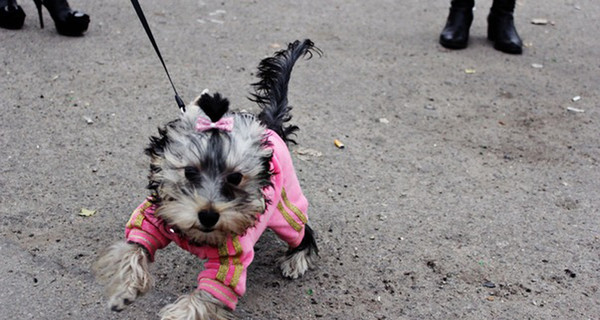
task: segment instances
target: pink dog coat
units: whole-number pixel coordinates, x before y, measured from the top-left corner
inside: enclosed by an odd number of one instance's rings
[[[270,203],[264,213],[258,216],[255,226],[249,229],[242,235],[228,237],[227,242],[217,247],[192,245],[184,238],[175,233],[159,218],[154,215],[158,205],[152,203],[150,197],[140,205],[133,213],[126,227],[126,238],[128,242],[136,243],[146,248],[152,261],[157,250],[165,247],[172,241],[184,249],[202,259],[208,259],[198,277],[198,289],[211,293],[216,298],[233,310],[236,306],[239,297],[243,295],[246,289],[246,271],[253,259],[254,254],[253,247],[267,227],[271,229],[292,248],[297,247],[303,239],[307,218],[306,214],[308,203],[302,192],[295,173],[289,151],[283,140],[271,130],[267,130],[267,139],[273,152],[271,163],[271,168],[275,173],[271,179],[273,187],[264,189],[263,193]]]

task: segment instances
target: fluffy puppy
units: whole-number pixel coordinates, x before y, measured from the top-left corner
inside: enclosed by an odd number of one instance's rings
[[[254,256],[253,246],[266,228],[272,229],[289,246],[289,250],[278,260],[284,277],[299,278],[312,266],[318,251],[312,230],[307,224],[307,201],[300,188],[286,144],[298,127],[284,124],[291,119],[287,98],[288,84],[293,66],[300,57],[312,57],[313,53],[321,53],[309,39],[289,44],[288,48],[260,62],[258,70],[258,81],[251,99],[261,107],[259,115],[229,111],[229,101],[217,93],[211,95],[206,91],[189,105],[181,116],[160,129],[158,136],[151,137],[146,153],[150,158],[149,188],[152,193],[133,213],[126,226],[126,240],[115,244],[108,248],[95,265],[96,276],[106,282],[110,309],[119,311],[152,288],[154,282],[148,268],[154,260],[156,251],[173,242],[207,262],[198,276],[198,286],[195,291],[180,297],[173,303],[164,307],[159,314],[162,319],[230,319],[239,297],[244,294],[246,287],[246,271]]]

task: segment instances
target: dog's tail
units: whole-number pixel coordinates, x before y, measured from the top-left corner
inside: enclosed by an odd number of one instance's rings
[[[286,142],[296,142],[288,137],[299,128],[293,125],[285,126],[283,124],[291,119],[290,111],[292,107],[288,105],[287,95],[288,89],[288,84],[294,64],[300,57],[307,56],[309,60],[315,52],[321,56],[321,51],[315,47],[311,40],[306,39],[302,42],[298,40],[289,44],[287,49],[279,51],[272,57],[266,58],[259,63],[257,76],[261,79],[253,84],[255,91],[250,99],[258,104],[262,110],[258,116],[259,120],[268,128],[275,132]]]

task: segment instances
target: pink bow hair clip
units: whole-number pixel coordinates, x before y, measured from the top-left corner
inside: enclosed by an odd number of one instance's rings
[[[232,131],[234,123],[234,119],[231,117],[226,117],[222,118],[216,122],[212,122],[209,118],[202,116],[198,116],[196,123],[196,131],[201,132],[207,131],[212,129],[216,129],[222,131],[228,131],[228,132]]]

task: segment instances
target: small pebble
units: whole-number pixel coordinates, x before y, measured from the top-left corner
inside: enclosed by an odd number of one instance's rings
[[[567,275],[572,278],[575,278],[576,277],[576,273],[570,270],[570,269],[566,269],[564,270]]]
[[[547,25],[549,23],[548,19],[540,18],[535,18],[531,20],[531,23],[535,25]]]
[[[543,65],[538,63],[533,63],[531,66],[534,68],[539,69],[543,68]]]
[[[586,111],[585,110],[577,108],[571,107],[567,107],[567,111],[578,113],[582,113]]]

